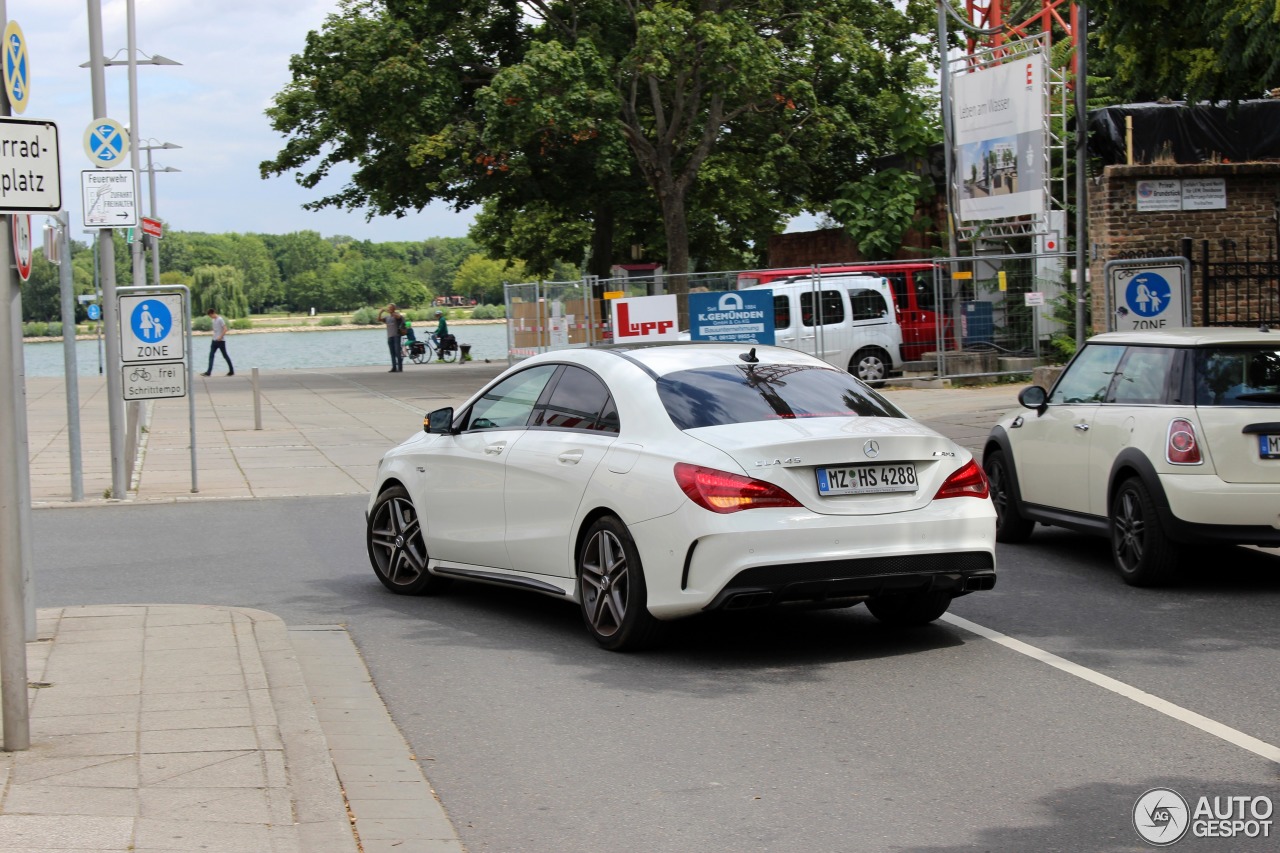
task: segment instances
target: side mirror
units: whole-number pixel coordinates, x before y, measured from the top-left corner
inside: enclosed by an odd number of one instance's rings
[[[1018,402],[1023,406],[1030,409],[1034,409],[1038,412],[1043,412],[1047,405],[1047,393],[1045,389],[1038,385],[1032,385],[1023,389],[1018,396]]]
[[[429,412],[424,419],[424,432],[431,434],[453,434],[454,408],[448,407]]]

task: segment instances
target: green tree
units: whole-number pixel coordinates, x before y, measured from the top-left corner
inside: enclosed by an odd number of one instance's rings
[[[207,265],[196,268],[193,272],[191,285],[193,306],[193,314],[197,316],[205,313],[211,308],[228,318],[246,317],[250,313],[244,290],[243,275],[240,270],[228,265],[219,266]]]
[[[472,0],[430,5],[400,0],[348,0],[291,62],[293,79],[267,113],[287,142],[278,157],[261,165],[264,177],[292,172],[303,186],[314,187],[339,163],[355,164],[352,182],[307,206],[365,207],[376,213],[400,214],[440,198],[461,208],[492,199],[487,229],[474,235],[510,256],[518,238],[540,224],[564,244],[557,253],[576,260],[589,221],[594,269],[620,243],[662,244],[667,269],[680,274],[691,266],[690,242],[724,249],[756,242],[769,225],[818,198],[823,204],[842,181],[867,173],[867,152],[877,150],[895,93],[915,95],[932,9],[925,0],[891,4],[872,0],[726,0],[713,4],[692,0],[587,0],[553,5],[531,0],[498,5]],[[613,234],[618,210],[655,209],[661,240]],[[714,211],[700,205],[724,200],[736,189],[732,202]],[[731,173],[738,180],[706,181],[703,168],[720,178]],[[631,203],[640,189],[649,197],[647,206]],[[549,268],[545,252],[535,257],[536,268]]]
[[[1166,99],[1193,101],[1242,100],[1262,97],[1280,83],[1280,2],[1270,0],[1090,0],[1090,71],[1109,78],[1106,87],[1117,100],[1134,102]],[[1159,22],[1158,41],[1152,38],[1154,20]]]
[[[522,263],[518,261],[512,262],[490,259],[478,254],[473,254],[462,263],[456,274],[453,289],[455,293],[466,296],[483,304],[505,304],[504,282],[521,282],[526,280],[526,271]]]

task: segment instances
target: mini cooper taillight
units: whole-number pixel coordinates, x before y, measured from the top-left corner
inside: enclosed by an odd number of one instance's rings
[[[935,500],[946,498],[961,497],[987,498],[989,494],[989,486],[987,478],[983,470],[973,459],[956,471],[947,478],[934,496]]]
[[[1182,418],[1176,418],[1170,422],[1167,439],[1166,454],[1167,461],[1173,464],[1186,465],[1202,464],[1202,458],[1194,427],[1189,420]]]
[[[802,507],[800,503],[786,491],[772,484],[737,474],[685,463],[677,463],[674,468],[675,477],[679,486],[692,501],[703,508],[722,514],[756,508],[785,507]]]

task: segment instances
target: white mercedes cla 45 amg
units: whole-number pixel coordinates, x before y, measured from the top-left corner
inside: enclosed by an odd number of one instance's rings
[[[579,605],[588,630],[601,646],[615,651],[642,647],[655,640],[664,622],[708,611],[762,608],[788,604],[853,605],[864,601],[875,617],[897,626],[929,623],[943,614],[954,597],[994,586],[995,517],[984,473],[968,451],[905,415],[886,399],[846,372],[794,350],[745,344],[682,344],[564,350],[535,356],[507,370],[462,406],[430,412],[421,432],[385,454],[367,508],[367,547],[374,571],[388,590],[409,595],[436,594],[456,580],[506,585],[564,598]]]

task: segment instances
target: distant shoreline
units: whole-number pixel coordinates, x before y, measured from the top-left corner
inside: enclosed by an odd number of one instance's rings
[[[354,330],[384,331],[384,324],[361,324],[323,325],[304,323],[311,318],[304,318],[303,323],[295,325],[259,326],[248,329],[228,329],[228,336],[233,337],[238,335],[277,332],[314,332]],[[464,326],[506,324],[507,320],[503,319],[485,320],[468,320],[449,321],[449,327]],[[64,338],[60,336],[55,337],[23,337],[23,343],[59,342]],[[81,334],[76,335],[76,340],[98,340],[98,334]],[[197,330],[192,332],[193,337],[211,336],[211,332]],[[424,320],[422,326],[414,326],[415,331],[420,328],[426,328],[428,323]],[[434,324],[429,325],[434,329]]]

